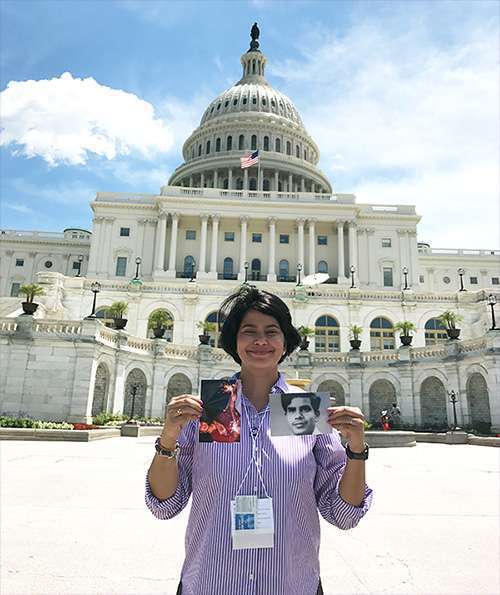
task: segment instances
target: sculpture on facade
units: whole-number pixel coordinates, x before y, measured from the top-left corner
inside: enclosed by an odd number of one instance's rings
[[[259,51],[259,44],[258,40],[260,33],[259,26],[258,28],[257,22],[254,22],[253,26],[252,26],[250,34],[252,39],[249,51]]]

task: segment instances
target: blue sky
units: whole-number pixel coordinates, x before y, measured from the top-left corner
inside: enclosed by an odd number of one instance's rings
[[[275,0],[211,2],[140,1],[2,0],[0,7],[1,62],[0,211],[2,228],[58,231],[70,226],[91,228],[90,202],[97,191],[156,193],[181,161],[182,142],[198,124],[207,103],[241,77],[240,55],[248,49],[250,25],[257,20],[261,29],[261,48],[268,58],[267,79],[292,99],[322,154],[320,165],[338,192],[354,192],[360,202],[415,204],[422,217],[418,240],[431,242],[434,247],[499,248],[499,4],[495,1],[358,1],[282,2]]]

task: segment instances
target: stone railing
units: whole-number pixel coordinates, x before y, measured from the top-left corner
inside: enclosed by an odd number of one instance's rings
[[[482,338],[465,341],[458,343],[460,353],[466,353],[485,350],[487,346],[486,338]]]
[[[78,335],[81,333],[82,321],[54,321],[46,319],[42,319],[38,320],[34,320],[34,332],[39,333],[65,335]]]
[[[154,341],[151,339],[143,338],[132,336],[128,336],[126,346],[130,349],[145,352],[152,352],[154,348]]]
[[[180,359],[195,360],[197,359],[198,351],[197,347],[186,346],[166,345],[163,352],[167,359]]]
[[[0,320],[0,332],[8,333],[15,332],[17,328],[17,322],[16,320],[11,318],[6,318],[8,319],[4,319]]]
[[[368,362],[397,361],[400,359],[398,350],[387,350],[385,351],[379,351],[361,352],[362,360],[364,362]]]
[[[339,363],[344,364],[349,361],[349,357],[348,353],[342,352],[336,352],[332,353],[312,353],[314,363],[318,364]]]
[[[414,348],[410,348],[411,357],[416,360],[424,358],[429,358],[444,357],[448,354],[446,343],[437,344],[429,346]]]
[[[99,327],[96,333],[96,339],[97,341],[110,346],[116,347],[118,343],[119,337],[118,331],[109,328],[102,325],[102,327]]]

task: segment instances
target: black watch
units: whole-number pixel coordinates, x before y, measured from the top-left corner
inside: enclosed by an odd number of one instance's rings
[[[351,451],[351,450],[348,443],[346,443],[345,450],[346,450],[346,454],[349,459],[360,460],[367,460],[368,458],[369,451],[369,447],[367,443],[365,441],[365,447],[363,451],[364,452],[359,453]]]

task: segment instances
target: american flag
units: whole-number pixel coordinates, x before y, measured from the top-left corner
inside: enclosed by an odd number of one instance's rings
[[[244,169],[256,164],[259,162],[259,151],[257,150],[247,156],[240,158],[241,165],[241,169]]]

